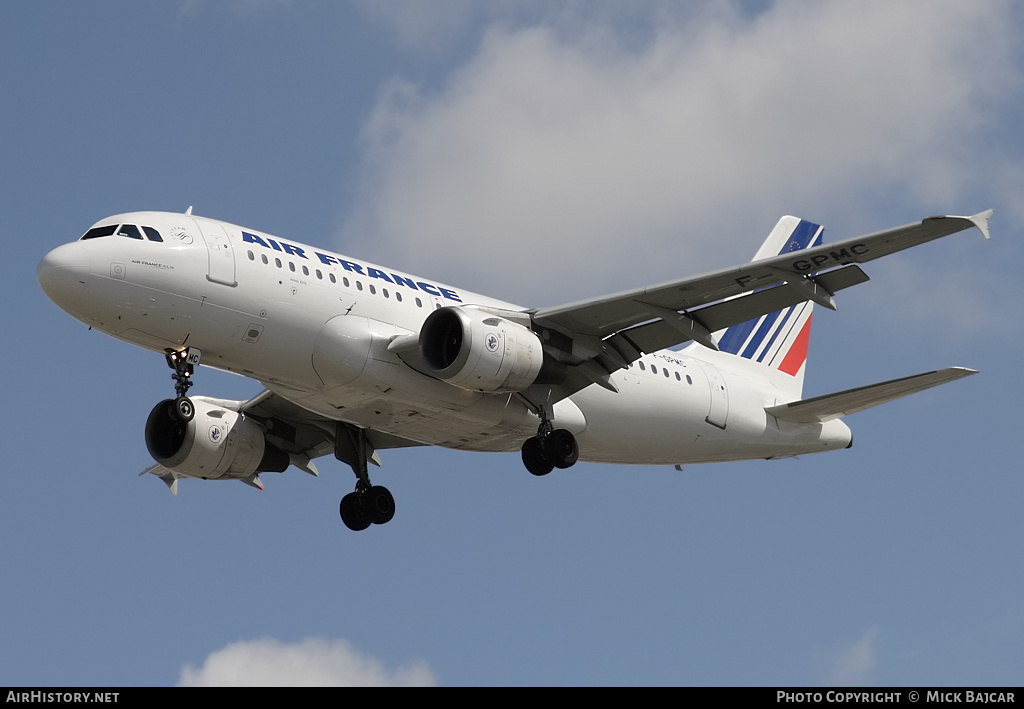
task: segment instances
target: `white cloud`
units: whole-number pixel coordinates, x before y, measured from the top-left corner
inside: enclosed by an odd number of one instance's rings
[[[749,257],[781,213],[802,210],[808,219],[842,216],[845,235],[888,225],[851,220],[880,193],[912,205],[901,218],[904,222],[954,201],[986,179],[979,156],[994,94],[1007,85],[1015,31],[1006,2],[875,2],[778,2],[756,17],[744,17],[732,3],[709,3],[700,13],[673,14],[672,5],[640,5],[630,23],[623,13],[589,12],[587,3],[565,5],[556,18],[524,26],[495,21],[484,34],[478,52],[432,94],[398,77],[385,87],[364,128],[364,187],[343,232],[344,250],[531,306],[580,298],[724,266]]]
[[[187,664],[182,670],[178,686],[429,686],[437,683],[428,665],[422,662],[391,671],[378,660],[362,653],[345,641],[308,638],[291,645],[269,638],[233,643],[210,654],[200,668]]]
[[[418,52],[434,52],[440,49],[463,31],[471,24],[474,15],[487,6],[470,0],[391,0],[387,3],[376,0],[352,0],[352,4],[370,21],[383,26],[392,33],[399,47]]]
[[[876,645],[879,632],[877,628],[870,628],[857,640],[843,649],[833,657],[829,664],[828,674],[826,678],[826,684],[832,686],[862,686],[871,683],[871,677],[876,665]]]

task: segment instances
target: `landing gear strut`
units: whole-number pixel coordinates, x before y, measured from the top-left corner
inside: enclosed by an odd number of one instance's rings
[[[187,397],[186,393],[193,383],[190,378],[194,370],[194,363],[198,363],[200,354],[199,350],[186,348],[182,351],[167,351],[166,360],[169,367],[176,371],[171,377],[175,382],[175,391],[177,396],[172,405],[168,410],[170,415],[185,423],[191,421],[195,413],[194,403]]]
[[[375,453],[372,446],[367,439],[365,430],[348,424],[338,423],[335,444],[335,456],[340,460],[350,465],[357,478],[355,491],[344,496],[340,503],[339,510],[342,521],[352,531],[363,531],[372,524],[385,524],[393,518],[395,513],[395,501],[389,490],[385,487],[372,485],[367,472],[367,461],[375,458]]]
[[[554,429],[546,413],[541,410],[541,421],[537,435],[525,440],[522,449],[523,464],[532,475],[541,476],[548,474],[555,468],[569,468],[578,460],[579,448],[574,435],[566,429]]]

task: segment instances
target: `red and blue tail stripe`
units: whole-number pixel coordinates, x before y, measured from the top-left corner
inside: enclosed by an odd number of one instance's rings
[[[769,366],[795,377],[801,370],[806,360],[813,303],[805,302],[728,328],[718,341],[720,350]],[[822,241],[823,230],[819,225],[792,217],[783,217],[753,260],[758,260],[819,245]]]

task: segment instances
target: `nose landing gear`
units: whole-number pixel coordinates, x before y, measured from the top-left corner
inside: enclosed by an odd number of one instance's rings
[[[175,382],[175,391],[177,396],[172,405],[168,410],[170,415],[185,423],[191,421],[195,414],[195,407],[192,401],[185,395],[193,383],[190,377],[193,373],[195,365],[199,363],[201,352],[195,348],[186,348],[182,351],[168,350],[166,356],[166,360],[169,367],[176,371],[171,377]]]

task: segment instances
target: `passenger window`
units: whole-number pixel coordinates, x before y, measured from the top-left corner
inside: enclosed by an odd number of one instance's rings
[[[309,271],[307,267],[304,265],[303,264],[302,269],[303,275],[307,276],[309,275]]]
[[[316,271],[316,275],[317,279],[322,280],[323,277],[321,272],[318,268]]]
[[[279,258],[275,258],[275,263],[278,268],[282,268],[282,263],[280,259]]]
[[[654,365],[651,366],[651,371],[653,374],[657,374],[658,371],[656,366]]]
[[[356,281],[357,290],[362,291],[363,289],[362,283],[360,281]]]
[[[390,298],[389,293],[387,289],[382,289],[382,294],[383,294],[385,298]]]
[[[164,242],[159,232],[154,228],[146,226],[141,227],[150,241],[159,242]]]
[[[350,287],[350,282],[348,278],[347,277],[343,277],[343,285],[346,287]]]
[[[675,377],[677,381],[681,381],[681,378],[679,373],[677,372],[675,372]]]
[[[113,235],[117,228],[117,224],[113,225],[110,225],[92,228],[86,232],[86,234],[81,237],[81,240],[85,240]]]
[[[269,263],[267,255],[263,254],[261,256],[262,262],[264,265],[268,265]]]
[[[686,380],[688,384],[692,385],[692,380],[690,376],[691,375],[686,375]]]
[[[418,296],[415,300],[417,307],[422,307],[422,302],[420,298]]]
[[[117,233],[120,236],[124,236],[132,239],[143,240],[143,236],[135,225],[127,224],[122,224]]]
[[[403,298],[402,299],[402,295],[400,292],[396,292],[396,299],[398,302],[402,302]]]
[[[639,367],[641,371],[646,371],[646,368],[644,362],[640,361],[642,362],[639,362]]]
[[[289,262],[289,265],[290,271],[295,272],[296,270],[295,265],[293,262]]]
[[[337,281],[335,275],[332,273],[330,273],[329,276],[331,283],[336,283]]]
[[[369,285],[369,290],[371,294],[376,294],[376,290],[374,285],[372,284]]]
[[[253,252],[254,251],[248,250],[247,254],[250,261],[254,261],[255,260],[255,256]]]

